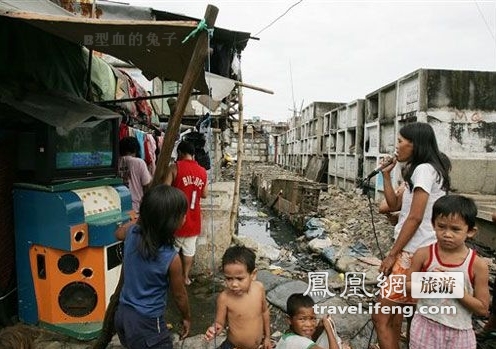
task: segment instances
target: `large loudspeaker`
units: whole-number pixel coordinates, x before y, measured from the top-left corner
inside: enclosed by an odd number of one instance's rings
[[[122,262],[122,243],[118,242],[112,245],[103,247],[89,247],[74,251],[65,251],[34,244],[30,249],[29,254],[38,310],[38,316],[40,321],[50,324],[71,324],[93,322],[101,322],[104,317],[106,307],[118,281]]]
[[[23,322],[44,327],[81,340],[89,340],[97,337],[101,330],[107,304],[118,282],[122,260],[122,243],[117,240],[114,233],[119,225],[128,221],[132,214],[130,191],[118,179],[111,178],[91,181],[64,183],[48,187],[34,186],[18,182],[14,188],[14,205],[18,302],[19,319]]]

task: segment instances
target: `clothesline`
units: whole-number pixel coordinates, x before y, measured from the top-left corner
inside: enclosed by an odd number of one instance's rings
[[[153,130],[151,129],[147,132],[132,126],[126,125],[128,124],[121,123],[119,131],[119,140],[125,137],[131,136],[136,138],[139,144],[140,148],[140,152],[139,157],[141,157],[146,163],[151,175],[153,176],[156,166],[157,157],[162,147],[164,136],[164,132],[158,130]]]

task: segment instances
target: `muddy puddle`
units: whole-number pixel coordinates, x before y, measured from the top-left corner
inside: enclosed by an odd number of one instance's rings
[[[248,237],[262,244],[270,245],[274,247],[284,246],[293,241],[297,237],[298,233],[291,225],[282,219],[275,216],[273,212],[268,208],[264,206],[250,194],[242,197],[240,205],[238,224],[238,235]]]

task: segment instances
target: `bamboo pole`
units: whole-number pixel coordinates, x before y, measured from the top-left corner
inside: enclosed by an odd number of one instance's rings
[[[173,116],[170,120],[165,134],[163,147],[160,153],[156,171],[152,181],[152,185],[157,185],[164,182],[165,176],[170,160],[176,136],[179,130],[182,117],[194,85],[199,76],[208,53],[208,33],[202,31],[200,33],[183,81],[176,106]],[[114,316],[117,309],[119,298],[124,281],[123,271],[125,266],[123,262],[119,280],[113,295],[112,295],[103,320],[102,331],[97,341],[93,344],[92,349],[105,349],[115,333],[114,320]],[[208,28],[213,27],[218,13],[218,8],[208,4],[204,17]]]
[[[172,152],[183,115],[190,98],[193,87],[200,74],[203,69],[203,65],[208,54],[208,33],[203,31],[199,33],[199,37],[197,42],[181,87],[173,116],[169,119],[166,131],[164,136],[164,140],[157,163],[157,167],[152,181],[151,186],[164,183],[166,172],[170,162]],[[208,5],[204,17],[208,28],[213,28],[218,12],[218,8],[212,5]]]
[[[242,85],[238,84],[238,108],[239,112],[238,123],[238,134],[237,157],[236,170],[235,177],[234,192],[231,212],[230,219],[230,232],[233,237],[236,233],[236,225],[238,216],[239,204],[239,200],[240,180],[242,169],[242,164],[244,143],[243,116],[243,100]]]
[[[273,94],[275,93],[271,90],[253,85],[252,84],[248,84],[244,82],[239,81],[235,81],[235,85],[245,87],[251,89],[269,94]]]

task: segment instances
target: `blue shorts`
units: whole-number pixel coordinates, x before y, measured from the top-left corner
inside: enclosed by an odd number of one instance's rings
[[[119,304],[114,318],[115,326],[120,341],[122,345],[129,349],[142,349],[146,348],[163,349],[173,349],[172,337],[166,326],[164,316],[150,318],[142,315],[137,312],[132,308],[126,305]]]

